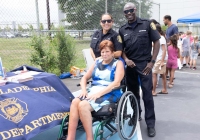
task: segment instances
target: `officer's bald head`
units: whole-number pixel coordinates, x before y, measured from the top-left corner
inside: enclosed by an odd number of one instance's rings
[[[136,7],[134,3],[129,2],[125,4],[124,9],[124,10],[135,9],[136,9]]]

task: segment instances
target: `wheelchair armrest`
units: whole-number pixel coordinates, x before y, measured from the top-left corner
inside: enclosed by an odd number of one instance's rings
[[[125,85],[121,85],[121,86],[113,88],[112,91],[116,90],[127,87]]]
[[[92,81],[87,81],[87,84],[92,83]],[[79,84],[81,83],[77,84],[77,86],[82,86]]]

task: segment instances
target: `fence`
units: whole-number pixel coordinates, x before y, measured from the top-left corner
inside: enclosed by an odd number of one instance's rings
[[[100,29],[100,24],[99,24],[101,15],[106,12],[110,13],[114,19],[114,24],[113,29],[118,30],[120,26],[124,24],[126,20],[123,13],[123,7],[125,3],[129,1],[135,3],[137,10],[137,15],[143,18],[150,18],[153,12],[151,8],[152,4],[150,0],[13,0],[1,0],[0,3],[0,57],[2,58],[3,64],[8,70],[10,70],[16,67],[24,64],[31,65],[30,61],[31,47],[30,49],[32,37],[35,34],[39,34],[45,37],[49,35],[50,31],[53,38],[59,30],[58,27],[63,26],[68,34],[75,38],[77,41],[76,48],[78,51],[78,56],[81,56],[75,63],[75,65],[80,66],[84,66],[79,59],[83,59],[82,58],[81,49],[88,48],[89,46],[91,36],[95,30]]]

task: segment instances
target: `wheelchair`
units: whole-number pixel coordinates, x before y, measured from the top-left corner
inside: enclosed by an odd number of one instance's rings
[[[117,133],[118,133],[120,139],[123,140],[129,140],[133,137],[136,132],[137,123],[138,123],[139,112],[137,100],[133,93],[129,91],[126,91],[126,86],[122,85],[123,86],[118,87],[112,90],[121,89],[122,89],[123,93],[121,97],[118,101],[117,103],[112,103],[108,105],[103,106],[98,112],[92,111],[93,123],[94,124],[98,123],[96,127],[96,129],[94,133],[94,140],[100,139],[101,140],[105,140]],[[68,127],[69,115],[68,115],[63,118],[58,137],[58,140],[65,140],[67,136],[68,131]],[[84,130],[84,129],[80,120],[77,129],[81,129]],[[105,127],[107,132],[108,130],[110,133],[109,135],[105,135]]]

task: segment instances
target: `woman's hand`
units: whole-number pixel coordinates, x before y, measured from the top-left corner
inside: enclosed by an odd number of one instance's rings
[[[86,90],[82,90],[81,94],[77,97],[80,98],[85,99],[86,98],[88,94]]]
[[[165,64],[164,61],[161,61],[160,67],[161,66],[162,68]]]
[[[87,96],[86,100],[87,99],[91,101],[92,100],[97,101],[95,100],[101,97],[100,94],[96,93],[97,94],[94,94]]]

